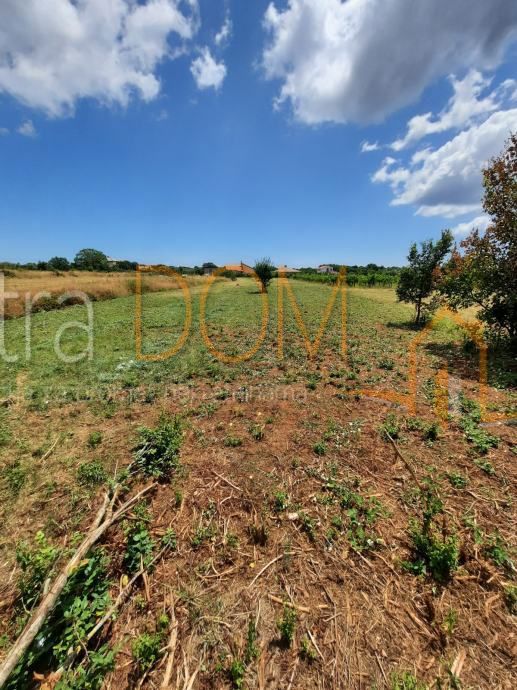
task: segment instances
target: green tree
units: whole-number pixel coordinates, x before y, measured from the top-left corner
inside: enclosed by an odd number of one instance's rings
[[[69,260],[63,257],[54,257],[49,260],[47,265],[50,270],[61,271],[69,271],[71,267]]]
[[[262,258],[256,262],[254,266],[254,270],[260,281],[262,290],[263,293],[267,292],[268,286],[272,279],[275,271],[275,268],[269,258]]]
[[[455,250],[447,267],[441,289],[453,308],[463,308],[475,305],[479,307],[478,316],[494,333],[508,335],[513,349],[517,351],[517,134],[513,134],[507,142],[501,155],[493,159],[483,171],[484,194],[483,205],[485,212],[491,216],[491,223],[483,235],[475,228],[460,245],[463,251]]]
[[[434,301],[425,301],[431,297],[437,288],[443,262],[445,258],[450,251],[453,243],[452,233],[446,229],[436,243],[431,240],[423,241],[419,252],[416,243],[411,245],[408,257],[409,265],[402,269],[397,289],[397,296],[400,301],[410,303],[415,306],[415,323],[420,324],[426,314],[433,309]]]
[[[105,271],[109,269],[107,256],[101,251],[94,249],[82,249],[77,254],[74,260],[75,267],[80,270],[91,271]]]

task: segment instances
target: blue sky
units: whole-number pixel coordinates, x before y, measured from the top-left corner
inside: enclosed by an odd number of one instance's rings
[[[249,262],[264,255],[291,265],[316,265],[321,262],[402,264],[410,241],[437,236],[442,228],[453,227],[459,238],[474,224],[484,227],[487,221],[480,207],[480,166],[498,152],[511,129],[517,129],[517,4],[511,0],[492,0],[489,13],[465,0],[421,0],[421,12],[408,17],[406,0],[295,0],[276,2],[233,0],[82,0],[74,5],[68,0],[7,0],[0,8],[0,223],[2,242],[0,260],[29,261],[63,255],[72,258],[81,247],[94,246],[111,256],[149,263],[183,264]],[[448,8],[445,20],[438,4]]]

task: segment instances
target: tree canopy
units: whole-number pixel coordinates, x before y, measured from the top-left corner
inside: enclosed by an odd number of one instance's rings
[[[397,298],[401,301],[413,304],[415,308],[415,323],[419,324],[433,307],[433,303],[425,301],[436,291],[441,268],[444,260],[451,249],[453,242],[453,238],[450,230],[443,230],[439,241],[428,240],[421,243],[420,252],[416,243],[412,244],[407,258],[410,264],[402,269],[397,289]]]

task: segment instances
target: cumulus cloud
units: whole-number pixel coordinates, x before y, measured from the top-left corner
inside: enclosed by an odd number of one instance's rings
[[[126,107],[133,93],[147,101],[156,97],[160,89],[160,83],[155,71],[160,62],[175,55],[183,43],[194,36],[198,25],[197,0],[146,0],[142,3],[131,0],[9,0],[3,0],[0,6],[0,90],[11,95],[28,106],[42,109],[52,116],[60,116],[72,113],[76,102],[82,98],[93,98],[107,104],[116,103]],[[177,41],[175,47],[170,43],[173,35]]]
[[[327,122],[375,122],[406,105],[416,101],[426,86],[438,78],[451,73],[460,73],[471,68],[484,69],[494,68],[501,60],[506,46],[517,34],[517,3],[513,0],[492,0],[488,2],[474,2],[467,0],[419,0],[417,8],[405,0],[288,0],[285,9],[278,9],[273,2],[268,6],[263,23],[270,38],[263,54],[263,64],[267,78],[281,80],[282,84],[277,103],[291,102],[296,118],[308,124]]]
[[[451,218],[480,209],[480,200],[482,195],[481,170],[489,159],[500,152],[507,138],[517,122],[517,108],[494,112],[482,122],[473,124],[469,127],[435,150],[429,147],[417,151],[407,164],[401,163],[391,157],[386,158],[372,177],[373,182],[389,184],[394,194],[392,205],[413,205],[417,207],[416,214],[424,216],[440,216]]]
[[[361,152],[363,153],[376,151],[380,149],[378,142],[373,142],[371,143],[367,141],[363,141],[361,145]]]
[[[191,65],[191,71],[194,78],[199,89],[215,88],[216,90],[220,88],[227,74],[227,70],[223,61],[218,62],[212,57],[209,47],[204,47],[201,51],[200,56],[195,59]]]
[[[491,93],[480,99],[480,94],[489,86],[491,80],[485,79],[481,73],[476,70],[471,70],[461,81],[453,76],[450,78],[454,93],[444,110],[436,117],[431,113],[415,116],[409,120],[406,134],[404,138],[394,141],[391,145],[392,150],[399,151],[417,142],[424,137],[452,129],[460,129],[481,116],[498,109],[499,105],[496,92]]]
[[[469,221],[463,222],[457,225],[451,229],[453,235],[459,238],[463,237],[470,233],[475,228],[483,232],[484,232],[489,225],[491,221],[490,217],[486,214],[482,214],[474,218]]]
[[[17,132],[22,135],[28,137],[32,137],[32,138],[36,136],[36,130],[32,121],[31,120],[27,120],[18,127]]]

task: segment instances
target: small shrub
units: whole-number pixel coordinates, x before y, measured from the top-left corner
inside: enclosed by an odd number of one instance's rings
[[[102,433],[98,431],[94,431],[90,433],[90,434],[87,441],[87,444],[89,448],[94,449],[102,442]]]
[[[295,610],[289,606],[285,605],[282,619],[278,621],[277,625],[280,635],[280,640],[283,646],[290,647],[294,638],[297,616]]]
[[[143,673],[153,667],[160,655],[160,650],[162,643],[162,635],[158,633],[151,634],[147,632],[140,635],[132,644],[132,654],[140,673]]]
[[[149,514],[144,504],[140,504],[134,509],[136,521],[126,523],[125,527],[126,545],[126,549],[124,557],[124,564],[127,570],[131,573],[137,572],[141,568],[142,562],[145,567],[152,561],[155,543],[149,532],[147,525],[149,521]]]
[[[300,644],[300,651],[299,653],[301,658],[308,663],[311,664],[315,662],[317,658],[317,654],[313,646],[308,637],[303,637]]]
[[[88,486],[94,486],[102,484],[107,481],[108,476],[101,462],[99,461],[91,461],[80,465],[77,471],[77,476],[79,483]]]
[[[20,596],[20,602],[25,610],[29,609],[38,601],[43,585],[59,555],[59,549],[51,545],[42,531],[39,531],[35,537],[35,546],[31,548],[24,541],[17,546],[16,553],[16,560],[22,571],[21,577],[19,578],[18,585]]]
[[[447,473],[447,477],[452,486],[457,489],[463,489],[467,486],[468,482],[467,478],[463,475],[455,472]]]
[[[259,441],[263,439],[264,437],[264,427],[258,424],[253,424],[249,429],[249,431],[254,440]]]
[[[459,558],[459,547],[457,538],[453,535],[446,537],[438,537],[430,527],[421,528],[415,521],[410,530],[410,535],[413,543],[414,557],[413,563],[405,564],[407,569],[417,574],[429,574],[438,582],[447,582],[458,566]]]
[[[229,678],[233,688],[237,690],[241,690],[244,686],[244,678],[246,669],[245,666],[241,660],[235,659],[232,663],[228,671]]]
[[[496,471],[494,467],[490,461],[481,459],[474,459],[474,464],[486,474],[491,477],[496,475]]]
[[[385,422],[381,425],[380,430],[381,436],[387,440],[391,437],[393,439],[398,439],[400,432],[400,424],[397,418],[393,413],[389,413],[386,418]]]
[[[315,443],[313,447],[313,450],[316,455],[320,456],[324,456],[326,453],[327,449],[326,444],[322,441],[318,441],[320,442]]]
[[[237,437],[230,436],[226,436],[224,440],[224,445],[228,447],[233,447],[233,448],[241,446],[243,442],[241,438]]]
[[[286,510],[289,504],[289,499],[287,493],[284,491],[279,490],[274,494],[273,501],[273,509],[277,512],[282,512]]]
[[[135,448],[134,459],[134,466],[147,476],[166,481],[179,466],[179,452],[182,440],[182,431],[179,419],[168,420],[163,417],[156,429],[151,429],[143,427],[139,429],[139,442]]]

